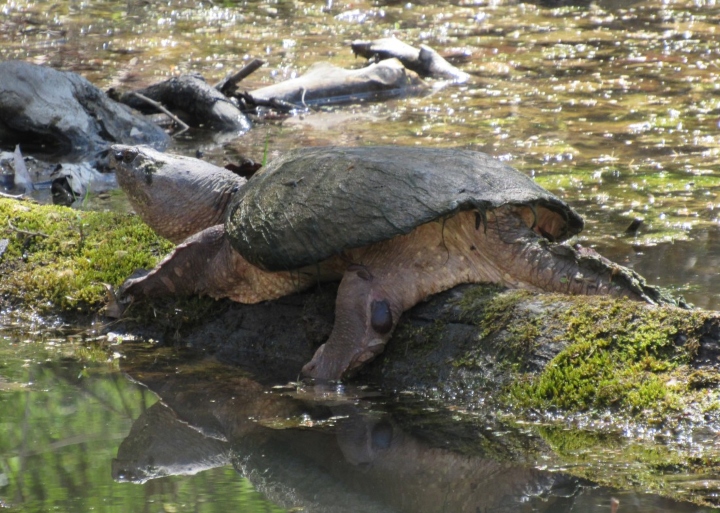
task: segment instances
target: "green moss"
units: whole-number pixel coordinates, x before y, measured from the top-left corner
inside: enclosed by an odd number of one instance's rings
[[[507,290],[497,285],[489,284],[482,284],[469,289],[457,303],[461,310],[463,318],[481,328],[479,335],[480,340],[491,338],[500,331],[504,334],[499,344],[490,343],[487,347],[479,346],[476,350],[472,351],[464,358],[453,362],[455,367],[470,367],[475,366],[478,355],[489,348],[498,353],[501,359],[511,364],[519,363],[532,347],[540,334],[537,318],[531,315],[519,315],[515,308],[532,297],[532,293],[522,290]]]
[[[706,318],[704,313],[668,308],[651,308],[641,303],[607,298],[583,298],[571,311],[561,310],[551,313],[552,319],[544,319],[547,325],[554,325],[560,334],[555,337],[555,342],[570,343],[547,366],[541,374],[522,378],[510,387],[508,399],[519,406],[539,409],[556,408],[571,410],[618,408],[625,412],[657,415],[659,419],[667,410],[680,410],[684,401],[691,400],[691,385],[686,376],[690,371],[689,364],[699,348],[699,330]]]
[[[116,287],[137,268],[149,268],[174,247],[171,243],[159,237],[135,216],[117,213],[80,211],[62,207],[44,206],[0,198],[0,238],[9,238],[9,245],[0,260],[3,279],[0,285],[0,293],[4,297],[20,301],[32,307],[46,307],[63,310],[84,310],[97,307],[105,296],[104,282]]]
[[[87,344],[79,345],[76,349],[73,355],[74,358],[82,362],[90,364],[107,364],[118,371],[120,369],[119,360],[113,356],[113,351],[108,346],[96,343],[89,343]]]

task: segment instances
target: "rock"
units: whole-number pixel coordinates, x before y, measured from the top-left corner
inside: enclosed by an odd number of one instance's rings
[[[66,161],[97,160],[111,143],[142,144],[162,149],[167,146],[169,139],[162,129],[124,106],[109,99],[106,94],[75,73],[57,71],[50,68],[19,61],[0,62],[0,144],[9,148],[21,143],[24,153],[44,153]]]

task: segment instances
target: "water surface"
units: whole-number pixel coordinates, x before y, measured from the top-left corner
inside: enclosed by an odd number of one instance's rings
[[[0,397],[4,437],[0,442],[0,502],[11,511],[216,511],[277,512],[283,511],[382,512],[490,511],[507,512],[607,512],[615,499],[627,512],[707,512],[711,509],[650,494],[603,488],[555,467],[549,440],[521,427],[438,408],[415,396],[385,397],[369,388],[274,386],[259,383],[251,374],[203,359],[199,360],[142,343],[122,345],[106,359],[79,347],[77,341],[53,339],[35,342],[9,335],[0,339],[3,376]],[[676,468],[657,472],[658,482],[684,481],[688,488],[705,482],[704,500],[713,500],[710,475],[679,474]],[[615,450],[634,451],[632,444],[612,436],[606,442]],[[619,472],[633,476],[632,465],[607,462]]]
[[[442,53],[455,55],[457,65],[474,76],[468,84],[441,88],[428,97],[320,109],[284,120],[258,121],[250,132],[219,149],[210,147],[206,157],[219,163],[241,153],[261,162],[266,145],[271,157],[293,146],[331,144],[394,144],[463,147],[486,151],[521,169],[574,205],[589,221],[580,240],[651,276],[656,283],[683,290],[690,301],[707,308],[719,308],[712,267],[717,252],[709,241],[718,240],[718,142],[720,43],[716,35],[720,9],[713,0],[606,2],[574,6],[567,2],[517,3],[513,1],[349,2],[331,0],[326,2],[274,1],[227,2],[202,5],[191,2],[0,2],[0,59],[21,58],[81,73],[100,87],[136,88],[180,73],[199,72],[212,83],[256,56],[268,63],[244,82],[248,90],[298,75],[319,60],[350,68],[362,65],[349,50],[350,41],[396,35],[411,44],[427,43]],[[177,151],[192,153],[206,144],[197,132],[177,143]],[[635,217],[644,221],[638,233],[625,237],[624,231]],[[663,269],[655,270],[658,252],[669,262]],[[703,259],[685,256],[697,244]]]

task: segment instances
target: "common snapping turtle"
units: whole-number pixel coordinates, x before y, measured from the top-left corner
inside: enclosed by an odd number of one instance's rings
[[[203,214],[203,219],[216,219],[228,206],[225,225],[197,221],[188,214],[181,221],[196,232],[153,270],[141,277],[128,279],[120,291],[132,297],[178,294],[203,294],[252,304],[297,292],[323,280],[341,280],[336,301],[336,320],[329,339],[302,370],[307,376],[338,380],[381,353],[403,312],[433,294],[465,282],[493,282],[511,287],[576,294],[609,294],[652,302],[665,302],[660,293],[632,271],[616,265],[594,253],[583,254],[560,242],[582,230],[583,220],[569,206],[518,171],[482,153],[464,150],[405,147],[329,147],[292,150],[259,172],[244,185],[230,179],[226,186],[186,190],[186,194],[210,200],[212,215]],[[187,168],[193,159],[173,160],[149,149],[115,146],[117,178],[134,202],[147,197],[157,198],[137,211],[156,225],[166,214],[166,204],[185,204],[181,187],[164,198],[159,180],[147,178],[155,173],[185,177],[207,173],[208,163]],[[233,200],[227,201],[228,191],[235,191]]]

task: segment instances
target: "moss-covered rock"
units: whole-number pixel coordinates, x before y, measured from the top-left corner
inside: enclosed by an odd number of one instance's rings
[[[76,311],[86,312],[99,309],[105,297],[104,283],[117,286],[137,268],[150,268],[174,246],[156,235],[134,215],[108,212],[81,211],[63,207],[38,205],[34,203],[0,198],[0,239],[8,239],[7,248],[0,258],[0,295],[9,306],[21,304],[27,308],[52,313]]]
[[[432,389],[457,399],[488,394],[491,403],[518,411],[607,411],[642,417],[645,421],[660,422],[692,410],[696,415],[719,410],[715,392],[720,382],[713,377],[717,358],[701,355],[717,345],[720,319],[709,312],[683,310],[603,297],[576,297],[505,290],[493,285],[465,285],[439,295],[405,314],[384,356],[366,370],[365,376],[394,388]],[[103,284],[118,285],[137,268],[149,268],[172,249],[172,244],[158,237],[134,215],[105,212],[92,212],[0,199],[0,237],[10,241],[0,260],[0,292],[6,305],[21,305],[39,312],[97,312],[102,309],[106,292]],[[266,364],[276,359],[303,361],[323,339],[332,321],[332,304],[326,300],[325,311],[311,315],[298,305],[312,302],[313,292],[291,300],[251,306],[196,298],[173,298],[148,306],[133,306],[127,315],[135,321],[131,330],[151,324],[159,336],[171,334],[174,339],[242,361],[251,353]],[[263,318],[284,319],[282,324],[256,322]]]
[[[537,375],[523,376],[507,390],[509,399],[523,408],[575,410],[615,408],[626,413],[641,414],[652,412],[652,417],[662,420],[668,411],[682,411],[687,401],[700,402],[703,391],[698,394],[688,378],[696,371],[691,364],[697,355],[704,327],[711,317],[709,313],[669,308],[656,308],[632,301],[594,297],[573,300],[572,308],[549,310],[543,321],[543,330],[556,329],[556,338],[567,342],[567,346]]]

